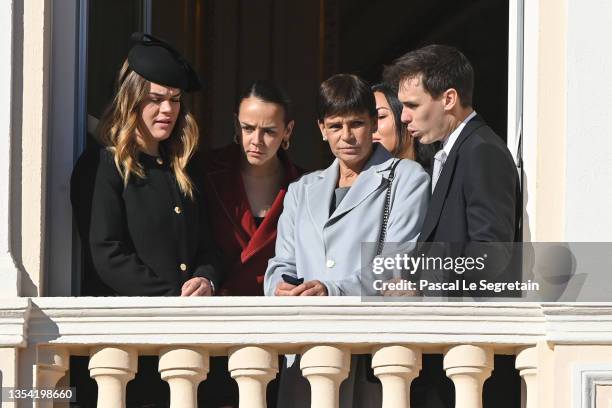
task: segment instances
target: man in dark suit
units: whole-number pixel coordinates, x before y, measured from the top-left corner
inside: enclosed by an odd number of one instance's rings
[[[435,155],[432,176],[432,197],[419,240],[425,242],[511,242],[520,240],[518,224],[520,217],[518,202],[520,195],[518,174],[512,157],[505,144],[473,109],[472,100],[474,79],[473,68],[465,56],[455,48],[441,45],[431,45],[405,54],[385,69],[385,80],[399,86],[398,96],[403,105],[402,120],[407,126],[413,137],[425,145],[440,141],[444,147]]]
[[[402,120],[415,138],[423,144],[442,143],[443,148],[435,154],[432,173],[432,196],[420,235],[421,249],[430,257],[440,256],[453,258],[478,256],[488,252],[490,258],[486,269],[477,274],[457,274],[452,271],[428,271],[433,273],[426,275],[423,270],[420,275],[431,280],[448,282],[460,278],[467,280],[485,279],[509,282],[516,277],[511,261],[520,258],[511,245],[498,244],[520,241],[520,189],[518,175],[513,159],[505,144],[473,109],[472,100],[474,79],[473,68],[465,56],[455,48],[441,45],[431,45],[405,54],[384,70],[385,81],[398,88],[398,98],[403,103]],[[426,407],[454,407],[452,387],[438,368],[436,372],[430,370],[413,383],[412,392],[414,405]],[[490,388],[496,396],[508,396],[508,389],[519,390],[520,380],[512,368],[506,369],[500,365],[495,367],[497,375]],[[459,296],[464,294],[460,291],[430,294],[434,295]],[[519,403],[510,397],[503,406],[515,406]],[[489,405],[490,401],[485,400],[485,407]],[[489,296],[481,293],[475,296]]]

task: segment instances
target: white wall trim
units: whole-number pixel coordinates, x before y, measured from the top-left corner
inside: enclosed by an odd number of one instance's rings
[[[27,344],[27,334],[28,322],[31,310],[31,302],[29,298],[13,298],[9,299],[0,299],[0,347],[25,347]]]
[[[523,85],[523,62],[524,50],[523,46],[524,24],[524,0],[510,0],[509,4],[508,59],[508,101],[507,124],[507,145],[512,155],[517,166],[520,164],[519,159],[521,155],[519,143],[522,131]]]
[[[18,296],[20,289],[21,274],[11,253],[10,241],[11,221],[11,173],[12,125],[13,59],[13,1],[9,0],[0,10],[0,52],[4,57],[4,63],[0,65],[0,280],[2,284],[0,288],[0,296]]]
[[[574,402],[573,406],[576,408],[596,408],[596,389],[598,385],[612,385],[612,364],[577,364],[573,366],[573,390]]]
[[[523,34],[523,68],[522,109],[522,128],[523,178],[522,182],[523,192],[523,241],[534,241],[537,236],[536,222],[537,186],[537,165],[538,131],[539,124],[538,120],[539,110],[538,100],[539,96],[539,59],[540,19],[540,1],[524,1]]]

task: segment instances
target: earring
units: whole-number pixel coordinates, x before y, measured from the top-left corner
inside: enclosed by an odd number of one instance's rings
[[[240,144],[239,140],[238,139],[238,134],[235,133],[233,139],[234,143],[236,144]]]
[[[323,141],[327,141],[327,139],[324,135],[322,138]]]
[[[288,150],[290,146],[290,144],[289,140],[285,139],[281,142],[281,148],[284,150]]]

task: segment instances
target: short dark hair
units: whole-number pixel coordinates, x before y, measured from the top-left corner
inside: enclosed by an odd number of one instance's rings
[[[354,113],[360,113],[365,112],[372,117],[376,117],[376,105],[373,93],[368,83],[354,74],[336,74],[324,81],[319,87],[318,104],[317,112],[319,121],[322,122],[326,117]]]
[[[472,105],[474,81],[474,73],[473,68],[468,59],[456,48],[444,45],[430,45],[407,53],[395,60],[393,64],[385,67],[383,74],[384,81],[394,87],[398,87],[403,80],[421,77],[422,86],[432,97],[437,98],[448,89],[453,88],[457,91],[462,106],[467,107]]]
[[[291,101],[286,91],[277,83],[271,80],[257,80],[250,84],[248,88],[243,92],[239,96],[236,108],[236,113],[239,112],[240,105],[245,98],[254,97],[268,103],[272,103],[280,105],[283,109],[284,113],[284,121],[286,126],[293,118],[293,113],[291,107]]]

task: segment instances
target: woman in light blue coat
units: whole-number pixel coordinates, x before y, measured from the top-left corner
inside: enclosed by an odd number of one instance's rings
[[[327,169],[308,174],[290,185],[284,200],[284,209],[278,223],[275,256],[269,261],[264,280],[264,291],[267,296],[326,296],[375,294],[372,282],[370,269],[383,228],[383,215],[388,200],[388,219],[383,240],[404,245],[416,241],[424,219],[429,197],[429,176],[415,161],[395,159],[381,144],[372,144],[372,137],[377,128],[377,116],[375,100],[369,85],[354,75],[338,74],[322,83],[319,92],[318,124],[323,135],[336,159]],[[370,360],[353,355],[350,376],[343,383],[340,390],[340,406],[349,408],[381,406],[381,388],[379,383],[367,380]],[[301,375],[298,361],[292,362],[288,355],[280,377],[278,406],[300,408],[310,406],[310,394],[308,384]],[[362,254],[362,243],[372,243]]]
[[[336,159],[327,169],[310,173],[290,185],[284,201],[284,210],[279,220],[275,256],[269,261],[264,282],[265,294],[269,296],[358,295],[374,294],[373,287],[361,279],[363,263],[371,264],[375,250],[362,255],[361,244],[370,242],[372,250],[379,240],[383,223],[383,216],[390,174],[394,172],[389,202],[389,216],[386,228],[385,241],[400,244],[416,241],[426,212],[429,196],[429,177],[419,164],[411,160],[396,160],[381,144],[372,144],[372,136],[377,128],[377,114],[374,96],[367,83],[354,75],[338,74],[322,83],[319,92],[318,125]]]

